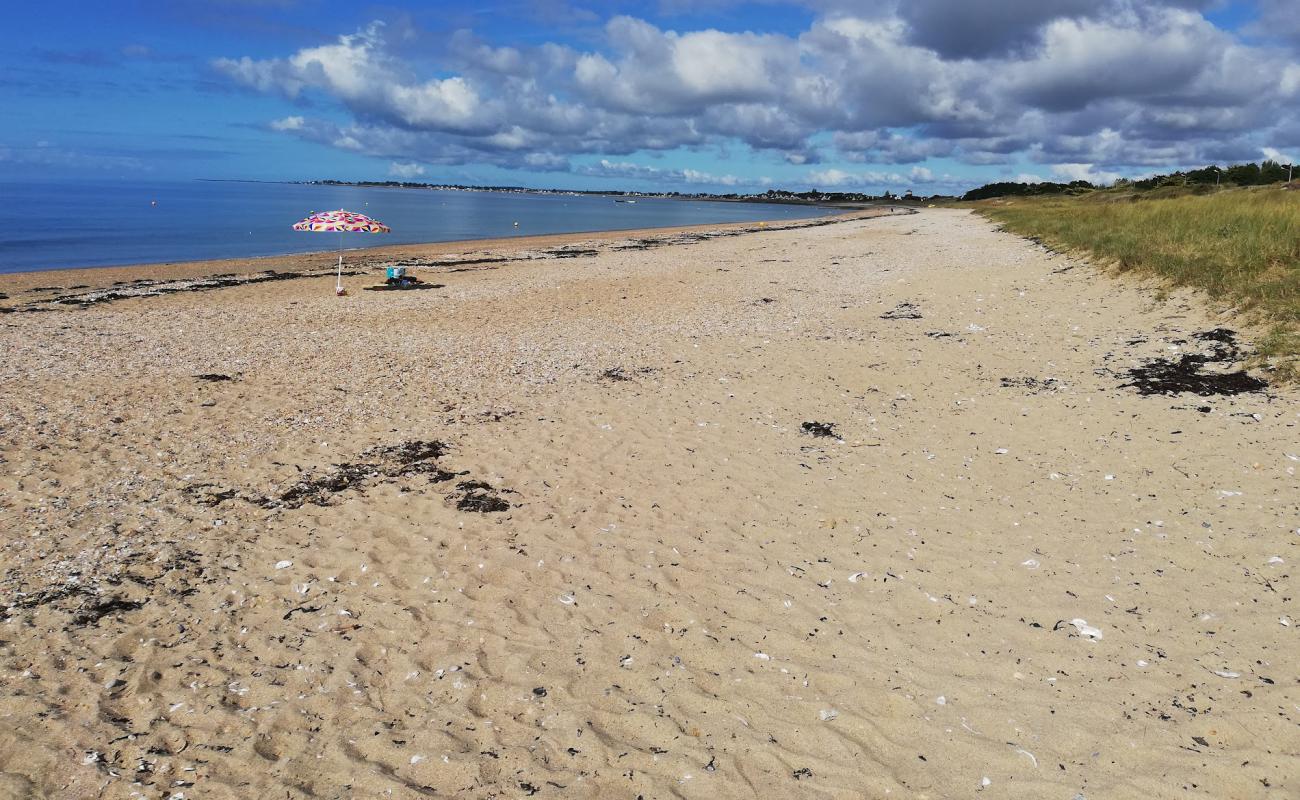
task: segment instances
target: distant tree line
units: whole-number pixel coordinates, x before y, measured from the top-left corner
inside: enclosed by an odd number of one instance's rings
[[[333,179],[319,179],[305,182],[317,185],[417,189],[553,194],[719,200],[750,202],[803,204],[841,204],[886,201],[902,204],[918,203],[922,200],[909,190],[902,195],[896,195],[888,191],[879,196],[858,192],[824,192],[815,188],[802,192],[774,189],[752,194],[732,193],[685,193],[674,191],[660,192],[593,189],[540,189],[516,186],[490,186],[386,180],[382,181],[345,181]]]
[[[1289,165],[1283,165],[1271,160],[1266,160],[1261,163],[1249,163],[1233,165],[1223,169],[1213,166],[1208,166],[1200,169],[1163,175],[1132,181],[1122,179],[1115,185],[1127,185],[1141,189],[1150,189],[1168,185],[1210,185],[1219,183],[1243,186],[1264,185],[1283,182],[1288,179]]]
[[[1167,186],[1199,186],[1216,185],[1251,186],[1278,183],[1288,180],[1289,166],[1267,159],[1261,163],[1238,164],[1223,168],[1215,166],[1154,176],[1138,180],[1120,179],[1113,185],[1141,190],[1150,190]],[[961,199],[968,201],[1010,196],[1029,196],[1085,193],[1100,188],[1087,181],[1078,180],[1067,183],[1043,182],[1034,183],[1004,182],[990,183],[967,192]]]
[[[1085,180],[1077,180],[1067,183],[1043,182],[1035,183],[999,182],[988,184],[969,191],[961,198],[964,200],[979,200],[1007,196],[1029,196],[1074,193],[1093,190],[1097,187]]]

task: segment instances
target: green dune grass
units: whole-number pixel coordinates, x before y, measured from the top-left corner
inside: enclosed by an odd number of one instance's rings
[[[1003,225],[1008,231],[1036,238],[1055,249],[1088,254],[1099,262],[1122,271],[1134,271],[1157,275],[1175,285],[1196,287],[1251,312],[1272,329],[1271,333],[1256,343],[1259,354],[1292,381],[1300,377],[1300,192],[1270,188],[1228,190],[1212,193],[1162,197],[1111,190],[1070,197],[1031,198],[982,201],[975,205],[979,212]]]

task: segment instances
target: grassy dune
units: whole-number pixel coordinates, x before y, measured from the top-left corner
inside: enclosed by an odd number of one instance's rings
[[[1086,253],[1122,271],[1139,271],[1157,275],[1174,284],[1201,288],[1214,298],[1228,300],[1257,314],[1272,330],[1258,345],[1259,353],[1293,379],[1300,376],[1300,192],[1271,188],[1227,190],[1213,193],[1163,197],[1157,192],[1135,194],[1118,190],[1101,191],[1073,197],[1031,198],[982,201],[975,205],[980,212],[1018,234],[1035,237],[1053,248]]]

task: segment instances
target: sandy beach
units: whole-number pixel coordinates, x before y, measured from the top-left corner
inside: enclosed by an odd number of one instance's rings
[[[1300,391],[1239,370],[1252,338],[1240,315],[1194,294],[1118,278],[1009,234],[965,211],[928,209],[769,226],[743,225],[370,250],[347,254],[347,298],[334,297],[333,255],[0,275],[0,749],[0,798],[882,798],[1293,798],[1300,795],[1300,625],[1294,571],[1300,560]],[[406,263],[426,284],[415,291],[377,291],[384,263]]]

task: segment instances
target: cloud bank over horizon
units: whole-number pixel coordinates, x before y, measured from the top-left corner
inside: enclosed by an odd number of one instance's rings
[[[662,189],[755,191],[770,187],[954,191],[988,181],[1032,177],[1105,181],[1210,164],[1296,157],[1300,147],[1300,24],[1293,0],[883,0],[713,0],[603,3],[603,13],[565,0],[525,0],[459,13],[400,3],[363,17],[317,14],[309,26],[291,26],[302,0],[211,0],[226,12],[205,17],[187,0],[176,18],[203,32],[260,22],[263,34],[216,37],[193,56],[195,95],[219,99],[233,125],[288,152],[334,155],[319,161],[404,179],[441,180],[476,174],[605,187],[621,181]],[[49,70],[110,71],[128,63],[182,74],[186,61],[155,44],[131,42],[114,49],[36,47],[29,57]],[[0,160],[49,156],[0,139]]]
[[[347,111],[345,121],[293,116],[268,123],[292,135],[346,150],[433,165],[485,162],[507,168],[626,175],[685,183],[681,172],[629,164],[630,154],[742,146],[754,153],[795,164],[913,165],[938,157],[978,168],[1012,163],[1019,156],[1057,175],[1101,179],[1209,162],[1260,159],[1266,148],[1285,150],[1300,144],[1300,64],[1283,43],[1250,42],[1213,24],[1200,13],[1212,3],[1182,1],[1006,0],[993,11],[959,0],[913,0],[890,11],[862,15],[852,3],[820,3],[811,26],[792,34],[665,29],[630,15],[612,16],[590,50],[550,42],[524,47],[497,45],[463,29],[451,35],[431,71],[400,52],[382,20],[323,44],[275,58],[226,57],[213,62],[218,71],[246,88],[295,100],[309,95]],[[955,184],[963,181],[922,169],[889,171],[810,168],[808,181],[841,187],[905,181],[921,184]],[[763,175],[717,180],[720,185],[764,185]],[[574,166],[574,157],[602,156],[595,165]]]

